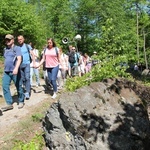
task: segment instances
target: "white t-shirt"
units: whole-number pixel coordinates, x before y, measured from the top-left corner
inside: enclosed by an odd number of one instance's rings
[[[35,56],[35,64],[38,65],[39,63],[39,51],[36,49],[34,49],[32,50]],[[33,67],[33,62],[31,62],[30,65],[30,67]]]

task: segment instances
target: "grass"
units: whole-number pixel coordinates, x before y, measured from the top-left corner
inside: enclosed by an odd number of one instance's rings
[[[12,126],[12,127],[14,130],[13,132],[5,135],[5,137],[3,137],[4,144],[2,145],[0,145],[0,149],[5,150],[30,150],[28,149],[33,150],[40,150],[44,149],[45,145],[45,142],[42,135],[43,135],[42,124],[42,119],[44,118],[46,111],[49,107],[50,102],[49,99],[45,99],[47,100],[44,100],[39,104],[33,108],[32,109],[30,113],[23,118],[22,118],[20,122]]]

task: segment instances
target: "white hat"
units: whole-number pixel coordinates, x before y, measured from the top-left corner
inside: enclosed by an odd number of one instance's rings
[[[95,51],[92,53],[96,54],[98,52]]]
[[[5,39],[11,39],[9,40],[14,39],[14,36],[10,34],[7,34],[5,37]]]

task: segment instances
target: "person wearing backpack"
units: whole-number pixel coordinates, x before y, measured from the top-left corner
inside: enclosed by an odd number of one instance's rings
[[[76,48],[74,47],[72,47],[72,49],[69,55],[69,61],[71,68],[71,76],[73,77],[79,75],[79,71],[78,68],[80,57],[79,53],[76,52]]]
[[[55,41],[54,43],[54,39],[50,38],[48,38],[47,42],[48,46],[45,49],[43,53],[43,56],[39,64],[40,65],[35,66],[38,68],[39,67],[45,62],[45,66],[46,68],[49,80],[51,82],[53,90],[53,94],[52,97],[54,100],[57,96],[57,82],[56,82],[59,69],[60,57],[60,53],[58,47],[57,48]]]
[[[30,79],[30,64],[32,60],[33,62],[33,67],[36,66],[35,63],[35,59],[34,54],[32,50],[32,47],[28,44],[25,43],[25,39],[24,39],[23,35],[20,35],[16,38],[18,38],[18,42],[21,49],[22,57],[23,59],[20,67],[21,69],[21,75],[23,82],[23,87],[24,85],[25,94],[24,92],[26,100],[28,100],[30,97],[31,88]]]
[[[18,108],[19,109],[23,108],[24,104],[24,97],[22,85],[21,74],[20,69],[20,65],[22,60],[22,56],[20,47],[15,45],[14,44],[14,36],[10,34],[8,34],[5,36],[5,40],[6,48],[4,48],[4,72],[2,80],[2,87],[5,100],[7,105],[1,108],[2,111],[5,111],[13,109],[13,101],[10,90],[11,81],[13,81],[16,87],[18,95],[18,99],[19,103]]]

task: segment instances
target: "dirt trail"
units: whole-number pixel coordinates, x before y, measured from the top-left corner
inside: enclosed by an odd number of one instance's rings
[[[33,113],[34,109],[35,108],[39,106],[41,102],[47,99],[48,103],[49,104],[54,101],[49,93],[45,93],[44,83],[43,79],[41,82],[41,86],[39,87],[33,87],[32,93],[30,98],[29,100],[25,100],[25,105],[22,109],[18,109],[17,101],[16,103],[15,101],[13,105],[14,107],[14,109],[5,112],[4,111],[2,116],[0,116],[0,146],[3,142],[3,137],[6,136],[7,133],[14,133],[12,132],[16,131],[14,124],[19,123],[19,121],[23,120],[24,117],[31,114],[29,113],[32,111]],[[5,102],[3,98],[1,98],[0,101],[0,109],[4,104],[5,106]],[[13,93],[16,93],[15,87],[12,84],[11,90],[13,96]],[[16,99],[14,96],[14,102],[15,100]],[[1,90],[0,92],[2,93]]]

